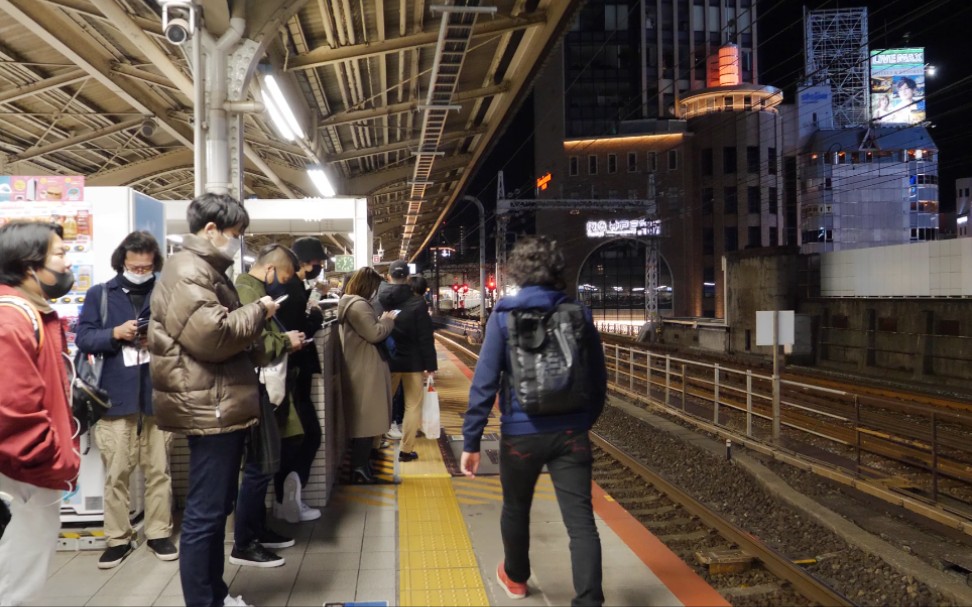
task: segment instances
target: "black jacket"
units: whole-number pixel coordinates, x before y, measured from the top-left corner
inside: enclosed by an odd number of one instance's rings
[[[277,320],[288,330],[295,330],[303,332],[309,339],[321,328],[323,321],[323,316],[319,309],[312,309],[310,313],[306,313],[309,297],[303,281],[296,276],[286,283],[286,293],[290,296],[281,305],[276,315]],[[301,369],[307,375],[321,372],[321,366],[317,353],[316,347],[308,346],[290,355],[289,361],[293,368]]]
[[[432,321],[424,298],[412,293],[410,288],[406,285],[383,283],[378,292],[378,301],[383,311],[401,310],[395,320],[392,337],[395,343],[395,355],[389,362],[389,368],[391,372],[405,373],[437,370],[437,361],[434,342]]]

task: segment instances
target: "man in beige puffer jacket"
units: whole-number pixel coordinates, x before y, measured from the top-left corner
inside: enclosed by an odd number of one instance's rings
[[[180,575],[186,607],[245,603],[238,597],[230,597],[223,576],[224,563],[223,546],[226,517],[233,509],[247,428],[257,423],[259,414],[258,382],[250,352],[277,306],[269,296],[243,306],[226,272],[240,246],[240,239],[250,220],[243,204],[226,195],[206,194],[193,200],[186,213],[191,233],[183,238],[182,250],[169,258],[152,294],[148,336],[153,382],[153,404],[159,428],[188,435],[190,452],[189,485],[180,541]]]

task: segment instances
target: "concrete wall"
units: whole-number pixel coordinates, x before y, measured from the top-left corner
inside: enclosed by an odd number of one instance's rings
[[[962,239],[926,242],[825,253],[820,255],[821,295],[836,297],[972,297],[972,239]]]
[[[729,350],[733,352],[745,352],[771,354],[770,347],[756,347],[756,312],[762,310],[796,310],[799,267],[799,260],[795,248],[779,247],[778,248],[741,251],[727,255],[728,297]]]

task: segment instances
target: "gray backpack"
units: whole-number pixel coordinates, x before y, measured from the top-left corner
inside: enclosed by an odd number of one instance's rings
[[[506,320],[511,371],[507,379],[525,413],[532,416],[560,415],[574,413],[587,407],[592,399],[588,372],[590,356],[587,335],[590,328],[586,321],[583,305],[565,301],[552,310],[533,309],[513,310],[508,313]]]

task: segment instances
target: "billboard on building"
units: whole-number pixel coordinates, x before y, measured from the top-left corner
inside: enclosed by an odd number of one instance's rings
[[[925,91],[924,48],[903,48],[901,49],[870,50],[870,63],[871,117],[874,122],[885,124],[916,124],[925,120]]]

